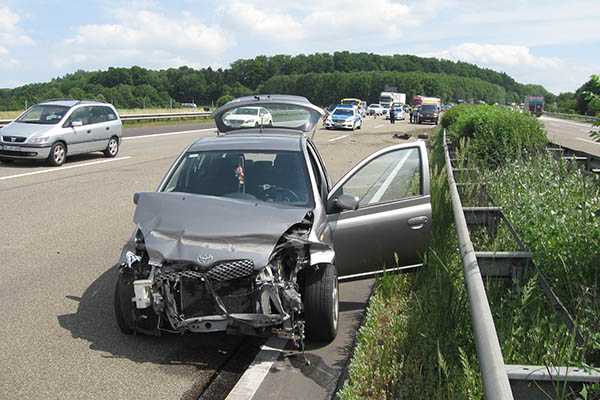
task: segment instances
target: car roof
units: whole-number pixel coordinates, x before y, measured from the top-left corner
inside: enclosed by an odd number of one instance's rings
[[[303,148],[303,140],[307,139],[302,135],[294,134],[284,130],[259,133],[254,130],[240,130],[235,133],[220,136],[201,138],[197,140],[189,147],[188,151],[204,151],[227,150],[255,150],[278,151],[301,151]]]
[[[109,106],[110,104],[104,102],[96,101],[92,101],[70,100],[52,100],[50,101],[45,101],[38,104],[41,105],[55,105],[59,106],[72,107],[76,105],[82,104],[95,105],[100,105]]]

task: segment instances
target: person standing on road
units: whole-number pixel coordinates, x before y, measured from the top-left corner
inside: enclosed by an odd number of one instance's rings
[[[389,112],[390,120],[391,124],[395,124],[395,117],[396,117],[394,108],[392,107],[390,107]]]

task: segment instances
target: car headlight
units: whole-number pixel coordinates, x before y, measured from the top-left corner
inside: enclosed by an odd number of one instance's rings
[[[49,142],[50,138],[46,136],[42,136],[44,137],[35,137],[30,139],[29,141],[30,143],[39,144],[44,144]]]

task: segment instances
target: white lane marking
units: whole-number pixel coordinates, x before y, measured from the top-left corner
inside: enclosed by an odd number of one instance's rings
[[[152,134],[137,136],[128,137],[124,137],[121,139],[127,141],[130,140],[134,140],[152,137],[170,136],[191,133],[197,133],[215,131],[216,133],[216,128],[209,128],[205,129],[199,129],[182,131],[170,132],[158,134]]]
[[[349,134],[345,134],[347,135],[344,135],[328,140],[328,142],[334,142],[345,138],[351,135]]]
[[[110,159],[102,160],[79,164],[66,166],[57,167],[50,169],[41,170],[25,173],[15,175],[7,176],[0,177],[0,181],[5,180],[35,175],[53,172],[58,172],[70,169],[89,166],[94,165],[123,160],[133,158],[130,156],[121,157]]]
[[[383,127],[385,124],[380,124],[378,125],[377,125],[373,128],[376,129]]]
[[[588,143],[599,145],[600,143],[595,141],[582,138],[576,138],[577,140],[582,141]]]
[[[381,186],[374,195],[369,202],[369,204],[374,204],[380,201],[381,198],[385,193],[400,170],[408,159],[411,154],[417,150],[410,150],[397,164],[394,168],[390,174],[385,180]]]
[[[283,351],[287,341],[281,338],[271,337],[262,347],[250,366],[244,373],[226,398],[226,400],[247,400],[252,399],[255,394],[267,375],[272,365]]]

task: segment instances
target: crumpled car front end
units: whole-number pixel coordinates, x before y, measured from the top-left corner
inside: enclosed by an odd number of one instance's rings
[[[265,336],[276,335],[302,341],[304,336],[303,304],[301,298],[302,275],[304,270],[311,267],[324,254],[332,258],[333,251],[327,244],[310,237],[314,215],[312,210],[298,207],[283,207],[237,200],[172,193],[143,193],[138,196],[134,221],[139,228],[122,252],[119,277],[122,286],[117,288],[115,306],[123,317],[117,321],[127,329],[153,334],[168,331],[180,333],[189,332],[220,332]],[[316,256],[311,265],[311,252]]]

